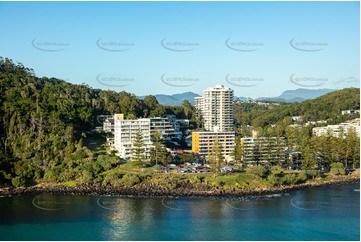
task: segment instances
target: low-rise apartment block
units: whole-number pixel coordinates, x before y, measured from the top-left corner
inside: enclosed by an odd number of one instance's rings
[[[125,120],[123,114],[114,114],[113,120],[114,124],[114,140],[113,147],[117,150],[119,155],[123,158],[131,158],[134,140],[139,129],[141,131],[142,135],[145,153],[145,157],[150,157],[150,151],[153,146],[152,137],[151,137],[153,132],[160,132],[163,140],[171,140],[178,137],[171,123],[168,118],[155,117],[153,118],[141,118],[133,120]],[[103,127],[107,127],[108,124]]]
[[[211,151],[216,140],[218,140],[218,144],[222,147],[222,153],[223,157],[227,160],[229,160],[234,149],[235,141],[235,132],[229,131],[221,132],[199,131],[195,131],[197,132],[192,132],[192,151],[197,154],[200,155],[206,156],[210,155]]]
[[[114,147],[118,152],[119,155],[123,158],[132,158],[132,152],[134,140],[139,129],[141,131],[142,135],[145,153],[145,157],[149,157],[150,151],[152,145],[150,127],[150,119],[125,120],[122,115],[114,114]]]
[[[359,114],[360,112],[360,110],[343,110],[341,111],[342,115],[353,115],[357,113]]]
[[[348,132],[352,129],[357,133],[358,137],[360,137],[360,118],[357,118],[352,120],[335,125],[330,125],[322,127],[316,127],[312,129],[313,135],[317,136],[321,136],[326,135],[329,133],[333,136],[335,137],[339,137],[342,135],[343,138],[345,138]]]
[[[284,137],[246,137],[241,139],[241,142],[243,146],[244,153],[243,162],[248,165],[252,165],[265,164],[269,163],[271,164],[276,163],[281,164],[285,162],[287,153],[287,148],[286,143]]]

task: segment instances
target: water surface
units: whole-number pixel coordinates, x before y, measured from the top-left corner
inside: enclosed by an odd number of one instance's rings
[[[0,240],[7,240],[356,240],[360,240],[360,200],[359,183],[353,184],[334,185],[322,188],[315,188],[283,194],[276,194],[263,197],[254,197],[250,199],[225,199],[221,200],[174,198],[132,198],[110,197],[45,195],[5,198],[0,198]]]

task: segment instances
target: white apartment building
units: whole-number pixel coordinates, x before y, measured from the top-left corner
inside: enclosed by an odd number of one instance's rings
[[[352,120],[335,125],[330,125],[322,127],[316,127],[312,129],[313,135],[317,136],[321,136],[325,135],[329,132],[335,137],[340,137],[342,131],[342,137],[345,138],[350,129],[353,129],[357,134],[360,138],[360,118],[357,118]]]
[[[114,119],[112,116],[111,118],[107,118],[103,123],[103,130],[106,132],[114,133]]]
[[[175,131],[172,124],[169,122],[168,118],[164,118],[156,117],[154,118],[150,118],[150,128],[151,132],[158,130],[161,133],[164,140],[170,140],[173,138],[177,138]]]
[[[343,110],[341,111],[342,115],[353,115],[357,113],[360,113],[360,110]]]
[[[140,130],[142,134],[144,147],[145,151],[145,157],[149,157],[150,151],[152,145],[150,127],[150,119],[147,118],[134,120],[127,120],[123,119],[123,115],[114,114],[114,147],[118,152],[119,155],[123,158],[131,158],[132,156],[133,143],[137,132]]]
[[[195,97],[195,105],[198,115],[200,115],[204,124],[204,128],[208,131],[217,132],[222,132],[231,130],[233,126],[233,90],[222,85],[216,85],[215,87],[209,88],[203,91],[203,97]]]
[[[134,120],[125,120],[123,114],[115,114],[113,119],[114,123],[114,142],[113,147],[117,150],[119,155],[123,158],[131,158],[132,154],[133,145],[134,139],[138,130],[140,130],[142,134],[145,152],[145,157],[149,157],[150,151],[153,146],[151,135],[153,132],[158,131],[162,134],[162,139],[166,140],[170,140],[177,137],[175,131],[173,127],[167,118],[162,118],[158,117],[152,118],[142,118]]]

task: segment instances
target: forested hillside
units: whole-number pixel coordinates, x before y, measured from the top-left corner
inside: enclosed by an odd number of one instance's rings
[[[285,117],[300,116],[303,118],[303,122],[322,120],[327,120],[329,124],[335,124],[350,119],[350,116],[342,116],[341,113],[342,110],[352,109],[356,110],[360,109],[360,88],[347,88],[341,90],[332,92],[312,100],[307,100],[301,103],[284,104],[279,106],[271,106],[271,108],[252,108],[247,110],[245,107],[251,105],[246,103],[240,103],[235,105],[235,122],[243,125],[251,125],[255,127],[262,127],[282,121]]]
[[[167,113],[173,113],[180,117],[191,118],[191,105],[185,101],[184,106],[174,107],[168,107],[160,105],[154,96],[148,96],[141,100],[132,94],[124,92],[105,91],[98,89],[93,89],[86,85],[74,85],[58,79],[45,77],[41,78],[36,77],[33,70],[26,67],[9,59],[0,58],[0,182],[25,182],[44,177],[57,176],[57,180],[71,180],[83,174],[76,171],[82,169],[78,168],[90,164],[98,158],[82,144],[82,138],[86,136],[86,132],[94,128],[97,124],[96,116],[102,114],[124,113],[129,118],[156,116],[161,116]]]

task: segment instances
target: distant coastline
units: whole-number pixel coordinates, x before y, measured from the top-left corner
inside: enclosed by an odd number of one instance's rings
[[[178,183],[175,189],[170,189],[162,184],[157,186],[151,184],[143,183],[132,186],[107,186],[95,185],[67,186],[55,184],[40,184],[30,187],[8,188],[0,188],[0,197],[26,196],[42,194],[65,195],[115,196],[136,197],[167,197],[210,198],[257,196],[280,193],[287,193],[292,191],[306,189],[316,187],[320,187],[348,183],[360,183],[360,177],[351,176],[353,177],[343,176],[329,181],[308,182],[301,184],[280,186],[264,188],[244,189],[226,189],[216,186],[198,186],[195,184],[190,184],[178,187]]]

